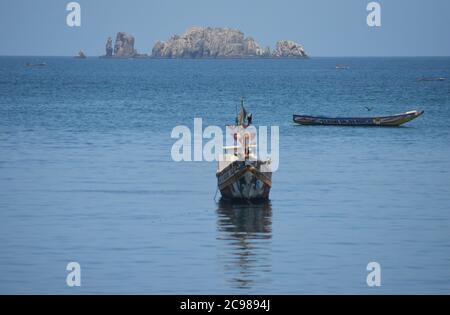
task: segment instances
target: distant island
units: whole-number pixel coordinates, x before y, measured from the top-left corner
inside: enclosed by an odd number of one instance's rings
[[[117,32],[114,48],[111,36],[106,41],[105,54],[100,58],[211,58],[308,58],[303,46],[293,41],[287,40],[279,40],[273,50],[269,47],[261,48],[257,42],[251,37],[245,37],[243,32],[239,30],[230,28],[208,27],[191,27],[182,36],[176,35],[171,36],[169,40],[165,41],[158,41],[153,48],[151,54],[139,54],[134,47],[135,40],[133,36],[124,32]]]
[[[138,57],[147,58],[152,57],[146,54],[139,54],[135,48],[134,49],[134,44],[135,40],[133,36],[124,32],[118,32],[116,36],[114,47],[113,46],[113,42],[111,36],[107,40],[105,50],[105,55],[101,56],[101,58],[140,58]]]

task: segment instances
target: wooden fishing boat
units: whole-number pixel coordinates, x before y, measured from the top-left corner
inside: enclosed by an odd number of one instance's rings
[[[272,183],[271,160],[261,160],[257,159],[256,150],[256,144],[252,144],[256,139],[255,134],[249,131],[249,123],[251,123],[251,119],[245,124],[244,119],[247,115],[242,102],[241,107],[241,112],[237,120],[237,126],[227,126],[227,131],[231,131],[234,141],[234,146],[223,147],[224,153],[219,158],[216,175],[218,182],[218,187],[224,200],[243,201],[263,201],[268,199]]]
[[[303,125],[327,125],[350,126],[399,126],[416,118],[422,115],[425,111],[419,111],[415,110],[400,114],[385,116],[363,117],[333,117],[317,116],[301,115],[293,114],[293,122]]]
[[[350,67],[346,65],[341,64],[337,64],[335,68],[338,70],[346,70],[350,69]]]
[[[272,183],[271,179],[272,175],[270,167],[270,161],[250,160],[240,160],[238,156],[227,154],[229,160],[220,161],[217,172],[218,186],[222,196],[226,200],[247,200],[249,201],[268,200]]]
[[[418,79],[418,81],[444,81],[448,78],[444,77],[426,77]]]
[[[28,67],[44,67],[48,65],[44,62],[45,63],[36,63],[34,64],[30,63],[26,63],[25,66]]]

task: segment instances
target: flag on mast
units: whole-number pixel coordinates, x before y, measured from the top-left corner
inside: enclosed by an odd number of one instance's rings
[[[241,109],[238,117],[238,121],[237,125],[240,126],[244,125],[245,120],[247,116],[247,112],[244,106],[244,100],[242,97],[241,102]]]

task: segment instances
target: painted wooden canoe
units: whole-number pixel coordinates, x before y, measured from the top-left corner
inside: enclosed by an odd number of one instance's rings
[[[293,114],[293,122],[303,125],[326,125],[349,126],[399,126],[416,118],[422,115],[425,111],[419,111],[415,110],[400,114],[385,116],[363,117],[333,117],[317,116],[301,115]]]

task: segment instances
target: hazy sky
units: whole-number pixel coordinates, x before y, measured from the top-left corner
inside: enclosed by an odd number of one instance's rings
[[[0,0],[0,55],[74,55],[81,48],[90,56],[103,54],[107,36],[115,37],[116,32],[125,31],[135,36],[137,49],[141,53],[149,53],[157,40],[163,40],[175,33],[181,34],[190,26],[223,26],[237,28],[256,39],[261,46],[273,46],[278,39],[290,39],[301,43],[311,56],[412,56],[433,55],[450,56],[450,0],[380,0],[382,17],[380,28],[369,28],[366,23],[367,12],[366,7],[370,0],[129,0],[77,0],[81,7],[81,27],[70,28],[66,24],[66,5],[70,0]]]

